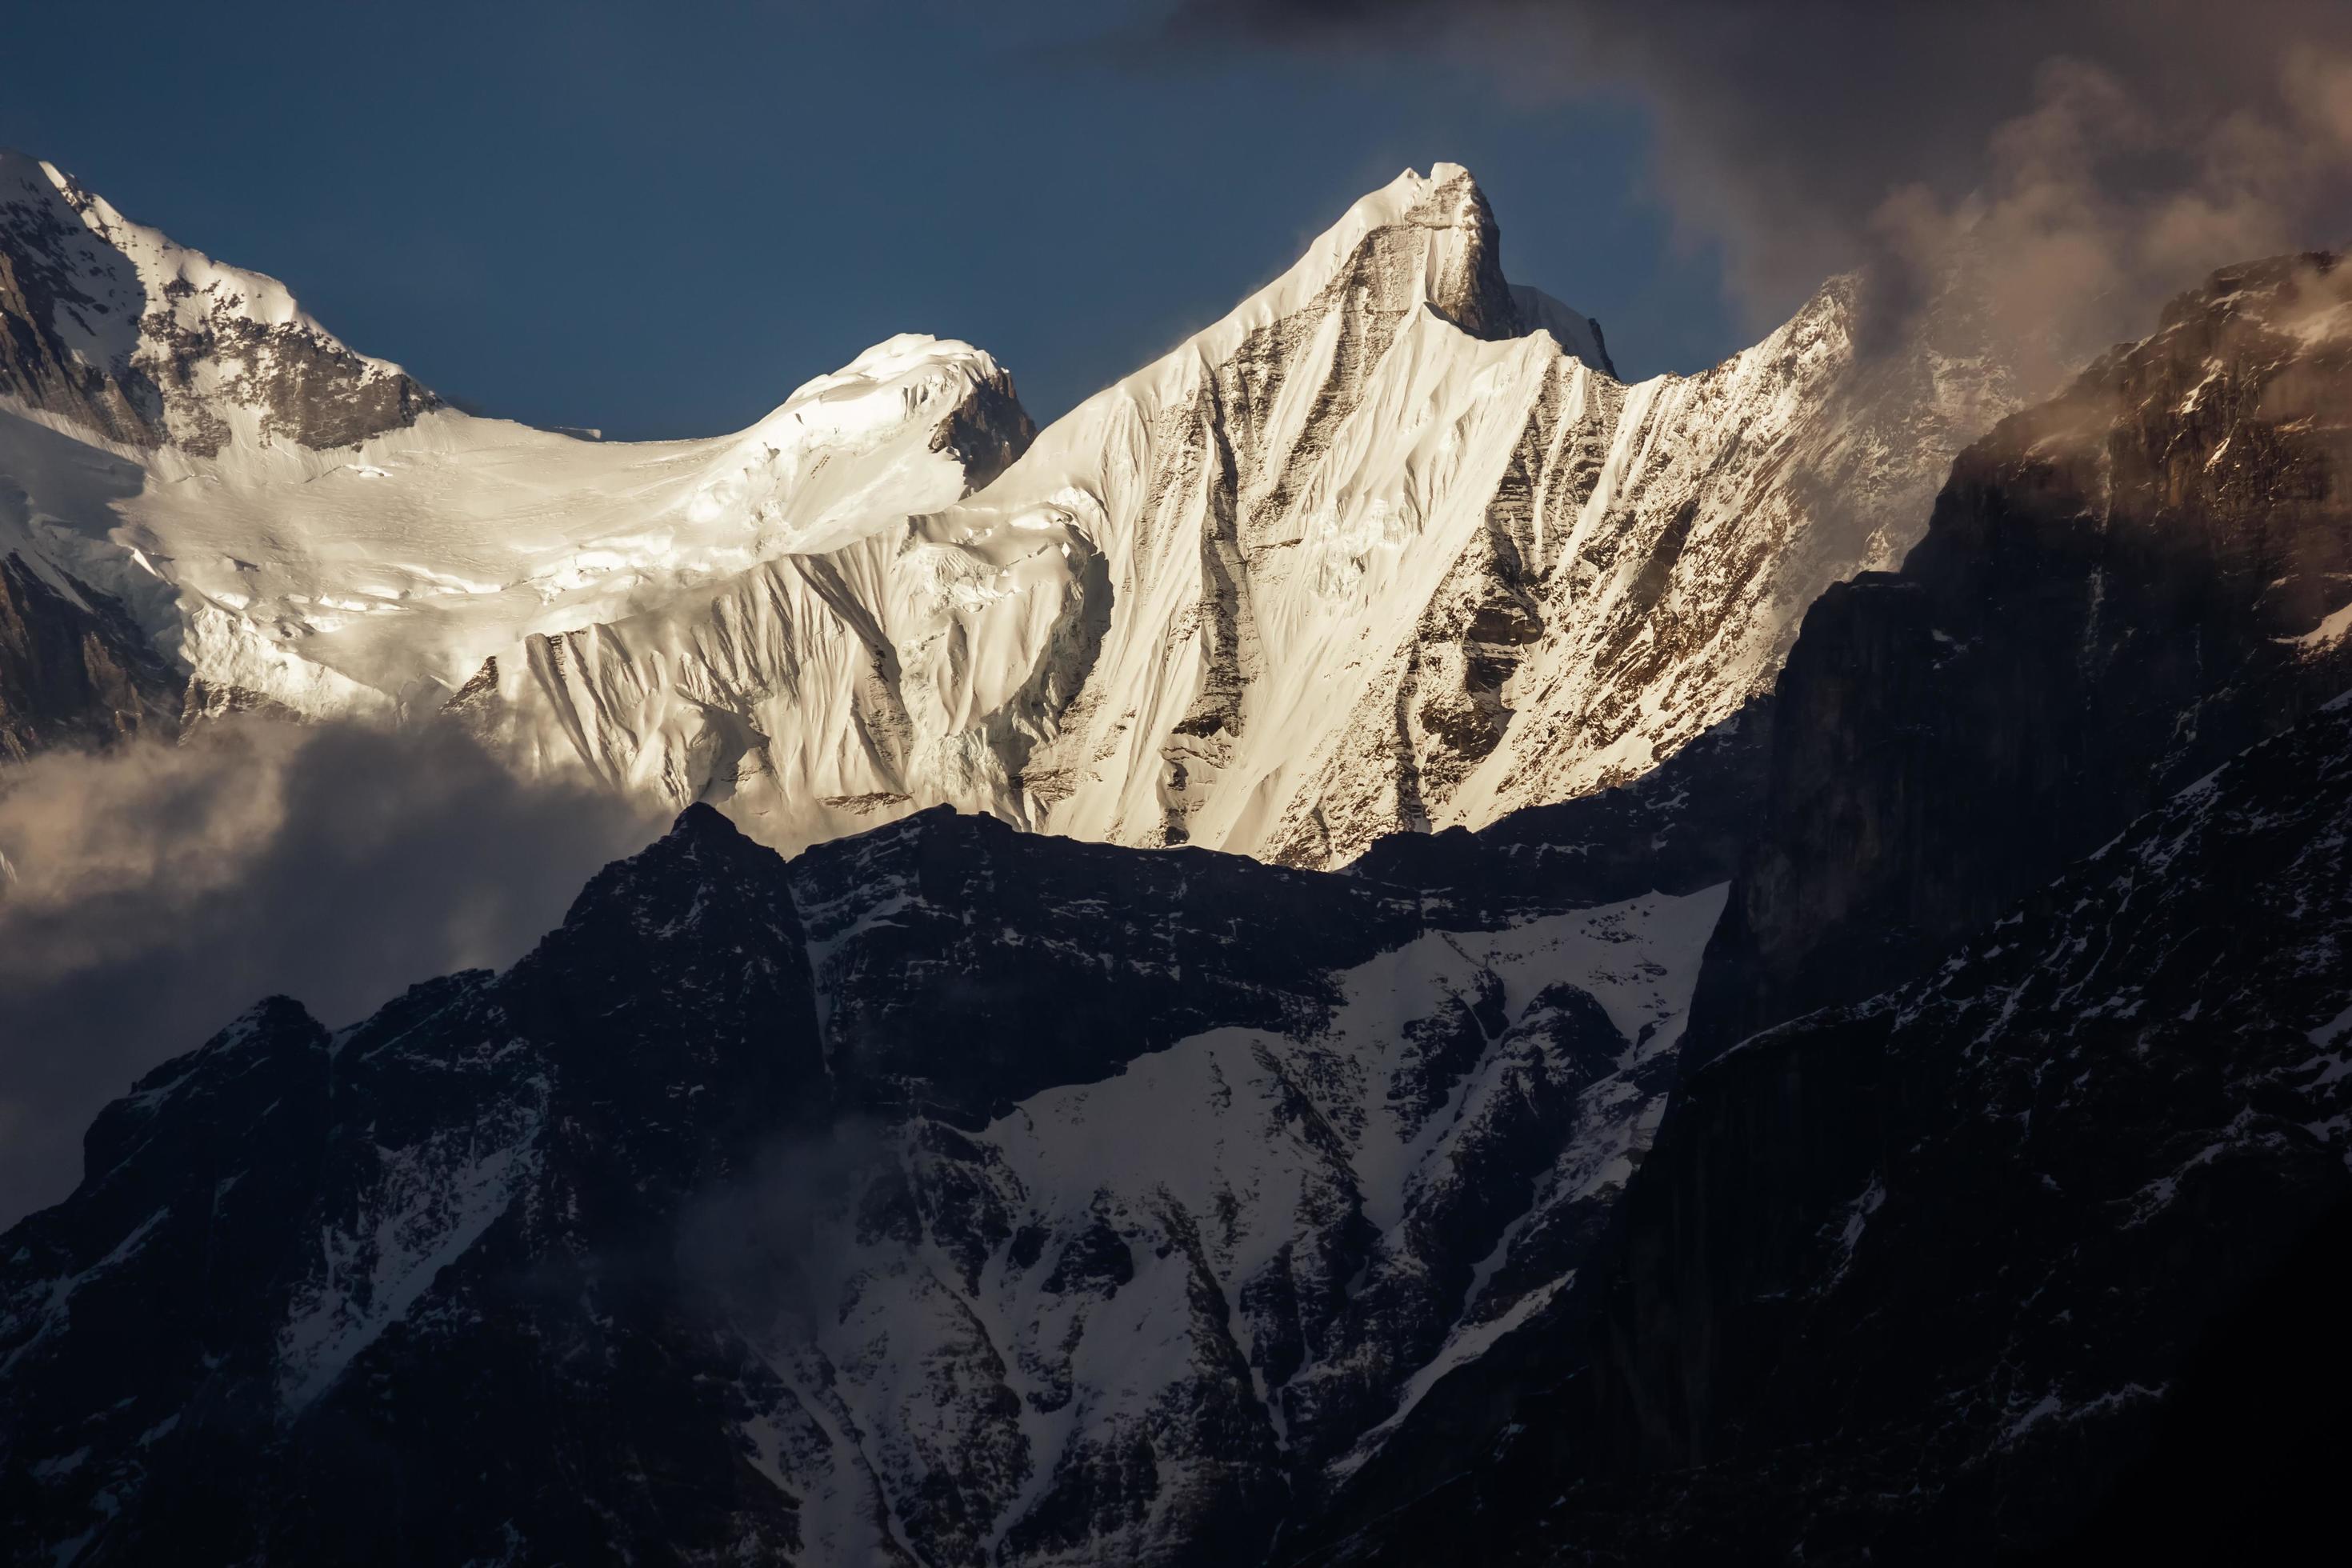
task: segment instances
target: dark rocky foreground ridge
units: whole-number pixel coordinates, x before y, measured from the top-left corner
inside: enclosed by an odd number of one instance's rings
[[[1816,605],[1773,699],[1626,791],[1375,848],[1349,877],[1040,837],[938,811],[782,862],[704,808],[589,885],[563,926],[512,970],[432,981],[346,1030],[276,998],[139,1084],[92,1126],[82,1188],[0,1238],[0,1512],[14,1561],[841,1562],[1974,1562],[2210,1541],[2242,1554],[2323,1517],[2314,1460],[2344,1447],[2300,1415],[2300,1388],[2342,1389],[2346,1358],[2326,1335],[2268,1357],[2250,1342],[2327,1321],[2347,1199],[2352,915],[2351,501],[2352,289],[2323,255],[2224,272],[2052,404],[2008,422],[1964,457],[1912,559]],[[1697,1064],[1675,1051],[1694,980]],[[2294,1442],[2249,1443],[2251,1413]]]
[[[1620,1209],[1595,1315],[1475,1375],[1513,1380],[1488,1452],[1402,1510],[1381,1510],[1315,1555],[1325,1562],[1426,1563],[1470,1531],[1481,1561],[1646,1563],[2089,1561],[2134,1548],[2163,1560],[2269,1560],[2323,1531],[2347,1445],[2334,1415],[2352,1369],[2334,1324],[2343,1298],[2352,1001],[2352,706],[2340,702],[2192,785],[1911,984],[1759,1034],[1693,1073]]]
[[[2352,626],[2340,616],[2352,574],[2346,476],[2352,468],[2352,275],[2325,256],[2290,257],[2225,270],[2167,307],[2153,336],[2111,353],[2054,400],[2011,416],[1958,458],[1925,537],[1897,574],[1869,574],[1830,591],[1811,610],[1778,689],[1781,717],[1762,814],[1710,959],[1696,1026],[1702,1053],[1814,1006],[1856,1000],[1923,968],[2039,883],[2223,761],[2352,686]]]
[[[1633,1533],[1701,1558],[1770,1540],[1813,1561],[1860,1555],[1985,1557],[2064,1539],[2126,1464],[2210,1321],[2352,1199],[2352,703],[2341,702],[2183,791],[1910,985],[1758,1036],[1693,1076],[1623,1217],[1630,1244],[1609,1304],[1598,1381],[1601,1430],[1624,1470],[1696,1470],[1659,1489]],[[2300,1504],[2272,1481],[2221,1505],[2246,1517],[2235,1548],[2291,1541]],[[2303,1345],[2299,1377],[2268,1389],[2284,1425],[2302,1415],[2302,1377],[2342,1379],[2347,1353],[2326,1340]],[[2193,1531],[2221,1499],[2168,1501]],[[2209,1457],[2268,1434],[2206,1432]]]
[[[1418,1367],[1571,1276],[1622,1181],[1608,1168],[1655,1127],[1691,972],[1720,892],[1601,906],[1559,878],[1545,907],[1521,888],[1423,889],[1192,851],[1145,853],[1033,836],[940,809],[783,861],[698,805],[664,839],[592,881],[562,927],[512,970],[428,982],[354,1027],[331,1031],[281,996],[143,1079],[90,1129],[84,1184],[0,1240],[0,1507],[15,1561],[1220,1561],[1263,1552],[1283,1514],[1390,1413]],[[1391,1049],[1348,1051],[1367,1006]],[[1197,1132],[1153,1156],[1159,1121]]]

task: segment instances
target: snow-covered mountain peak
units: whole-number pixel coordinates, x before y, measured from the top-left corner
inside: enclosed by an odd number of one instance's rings
[[[1003,506],[1012,492],[1034,495],[1070,489],[1097,494],[1106,431],[1145,411],[1190,403],[1221,375],[1241,374],[1263,385],[1281,376],[1280,360],[1304,353],[1328,363],[1347,337],[1366,338],[1348,347],[1377,359],[1424,309],[1474,339],[1499,340],[1546,331],[1566,354],[1613,378],[1597,322],[1537,290],[1512,287],[1500,273],[1500,230],[1475,178],[1460,164],[1439,162],[1426,177],[1411,169],[1359,200],[1307,246],[1296,263],[1209,326],[1147,365],[1092,396],[1043,433],[1013,477],[971,504]],[[1282,415],[1294,422],[1309,414],[1295,398]],[[1453,352],[1439,334],[1434,351],[1440,357]]]
[[[185,302],[196,293],[214,297],[216,308],[267,326],[297,326],[323,336],[331,336],[321,325],[299,308],[287,285],[267,275],[218,263],[202,253],[179,245],[157,230],[128,219],[106,199],[47,160],[36,164],[65,205],[72,209],[96,242],[131,258],[143,284],[163,284],[158,291],[176,321],[192,322],[195,310]]]
[[[16,324],[0,355],[0,394],[11,395],[123,446],[145,449],[166,446],[200,457],[283,441],[313,450],[341,447],[408,425],[439,401],[395,364],[354,353],[302,310],[285,284],[266,275],[222,264],[129,218],[54,164],[16,153],[0,153],[0,307]]]
[[[957,500],[968,489],[994,478],[1025,443],[1029,422],[1020,411],[1011,378],[989,354],[960,341],[904,332],[869,348],[838,371],[811,379],[766,416],[727,442],[685,504],[685,515],[698,525],[733,521],[754,533],[758,560],[785,553],[820,553]],[[935,468],[942,483],[908,486],[910,475]]]
[[[901,383],[940,366],[973,365],[988,376],[1001,370],[993,357],[966,342],[918,332],[900,332],[872,345],[835,372],[814,376],[797,387],[775,413],[779,415],[819,402],[861,397],[873,387]]]
[[[992,355],[966,342],[919,333],[900,333],[871,346],[838,370],[808,379],[769,414],[731,438],[741,447],[765,447],[776,450],[824,447],[834,452],[869,450],[928,415],[941,420],[969,398],[986,393],[1008,401],[1015,397],[1011,378]],[[981,462],[972,483],[986,482],[1005,464]]]
[[[1501,272],[1499,228],[1469,173],[1444,163],[1401,177],[1354,204],[1282,274],[1210,326],[1059,419],[998,478],[960,501],[786,533],[795,542],[751,572],[652,611],[515,649],[468,700],[479,722],[539,766],[578,767],[676,804],[715,797],[772,843],[801,845],[939,801],[1072,836],[1138,844],[1196,843],[1291,863],[1334,865],[1396,829],[1476,823],[1638,774],[1767,689],[1803,605],[1828,583],[1900,551],[1958,440],[1977,428],[1970,365],[1949,354],[1857,356],[1851,283],[1834,283],[1769,340],[1706,374],[1620,384],[1593,321]],[[719,479],[727,516],[763,510],[745,499],[790,460],[753,431]],[[858,403],[928,350],[912,339],[810,389]],[[773,417],[801,429],[801,396]]]
[[[320,325],[275,279],[221,264],[133,221],[50,164],[15,153],[0,158],[0,475],[22,494],[0,507],[0,556],[17,555],[71,603],[83,586],[117,600],[184,677],[194,711],[263,704],[308,715],[428,711],[517,643],[638,615],[784,554],[824,552],[944,508],[1006,467],[1034,432],[1003,367],[971,344],[917,334],[896,335],[803,386],[749,429],[705,440],[628,444],[591,441],[447,408],[393,364],[353,353]]]
[[[1352,205],[1343,216],[1312,241],[1294,265],[1177,352],[1214,364],[1227,359],[1254,331],[1316,308],[1318,300],[1335,289],[1366,291],[1385,310],[1404,313],[1424,303],[1472,336],[1495,339],[1517,335],[1520,321],[1499,266],[1500,233],[1486,197],[1469,171],[1457,164],[1438,162],[1426,178],[1410,169]]]
[[[32,506],[18,532],[33,554],[125,603],[202,688],[310,712],[458,710],[530,770],[580,770],[674,805],[716,799],[773,844],[802,845],[940,802],[1064,834],[1134,844],[1196,843],[1297,864],[1337,865],[1396,829],[1476,823],[1638,774],[1767,688],[1803,607],[1828,582],[1899,555],[1952,450],[2000,410],[1978,363],[1948,345],[1862,356],[1848,286],[1832,285],[1768,341],[1702,375],[1620,384],[1594,321],[1502,272],[1500,228],[1469,172],[1441,163],[1355,201],[1286,271],[1213,324],[1035,434],[997,362],[962,342],[904,333],[806,383],[752,426],[709,441],[591,442],[432,406],[341,444],[277,440],[209,364],[242,371],[263,356],[203,350],[184,376],[163,348],[259,331],[341,359],[317,381],[270,380],[294,415],[344,407],[386,367],[342,350],[262,280],[220,288],[84,197],[76,208],[37,164],[41,213],[1,212],[2,320],[49,321],[59,288],[110,266],[139,290],[292,312],[283,322],[144,310],[130,373],[100,377],[42,331],[0,333],[0,388],[48,426],[91,429],[137,460],[131,493],[71,494],[47,482],[71,467],[16,453]],[[234,442],[139,437],[142,388],[184,384],[174,421],[217,410]],[[66,228],[97,258],[91,268],[54,265]]]
[[[1389,184],[1356,201],[1343,219],[1322,237],[1344,236],[1356,239],[1374,229],[1412,225],[1456,229],[1467,235],[1493,228],[1493,217],[1475,176],[1465,165],[1438,160],[1425,176],[1411,167],[1403,170]]]

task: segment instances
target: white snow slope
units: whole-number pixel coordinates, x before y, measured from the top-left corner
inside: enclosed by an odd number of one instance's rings
[[[1010,381],[988,355],[961,343],[904,333],[803,386],[758,425],[728,437],[610,445],[433,405],[408,424],[322,450],[281,427],[250,384],[270,369],[229,353],[194,355],[184,378],[218,425],[193,438],[174,402],[159,444],[106,439],[83,418],[0,396],[0,472],[22,495],[0,514],[0,545],[122,598],[204,687],[315,715],[436,709],[488,658],[530,637],[615,620],[789,552],[822,552],[954,501],[969,487],[965,460],[943,440],[949,420],[991,391],[1010,405]],[[122,218],[50,165],[0,153],[0,213],[17,232],[88,227],[58,243],[85,298],[53,312],[61,345],[90,364],[163,380],[159,348],[201,311],[287,326],[307,342],[388,376],[398,368],[354,355],[303,313],[277,280],[224,267]]]
[[[1559,1255],[1597,1227],[1650,1142],[1664,1106],[1697,963],[1726,893],[1719,885],[1682,899],[1655,895],[1487,931],[1432,932],[1336,978],[1342,999],[1327,1026],[1303,1036],[1221,1028],[1136,1059],[1118,1077],[1034,1095],[971,1135],[922,1119],[777,1170],[757,1212],[793,1211],[804,1279],[782,1310],[738,1325],[783,1390],[749,1400],[741,1432],[764,1471],[802,1502],[810,1561],[1168,1562],[1215,1532],[1202,1514],[1271,1463],[1300,1462],[1312,1485],[1337,1486],[1379,1450],[1423,1396],[1573,1285]],[[895,1166],[929,1226],[899,1235],[851,1197],[818,1200],[828,1175],[848,1195]],[[1569,1100],[1569,1127],[1528,1177],[1497,1174],[1534,1102]],[[1501,1237],[1465,1284],[1432,1266],[1456,1228],[1478,1225],[1482,1194]],[[1429,1097],[1430,1062],[1465,1026],[1480,1044]],[[1591,1006],[1602,1037],[1567,1020]],[[1242,1439],[1270,1429],[1271,1453]]]
[[[2007,384],[1983,363],[1918,338],[1866,362],[1856,353],[1853,286],[1835,281],[1766,342],[1698,377],[1616,382],[1593,323],[1500,275],[1496,227],[1467,172],[1442,163],[1362,199],[1290,269],[1213,327],[1075,409],[981,489],[947,432],[1009,381],[966,344],[902,336],[804,388],[751,431],[711,441],[605,446],[437,408],[354,446],[318,451],[247,423],[215,454],[78,441],[97,469],[73,473],[36,438],[71,427],[54,411],[0,420],[0,465],[31,497],[13,543],[127,599],[199,682],[311,713],[456,708],[529,771],[583,770],[673,804],[719,799],[750,829],[787,848],[934,803],[987,811],[1028,827],[1144,846],[1187,841],[1308,866],[1343,863],[1384,831],[1483,822],[1637,773],[1768,687],[1807,603],[1832,580],[1900,558],[1958,443],[2005,409]],[[129,250],[144,272],[190,256],[152,236]]]

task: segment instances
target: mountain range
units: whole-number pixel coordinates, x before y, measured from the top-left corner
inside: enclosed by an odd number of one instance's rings
[[[273,996],[143,1077],[91,1124],[80,1187],[0,1237],[0,1504],[11,1561],[1057,1563],[2052,1561],[2181,1546],[2253,1556],[2326,1519],[2347,1166],[2352,795],[2352,271],[2320,252],[2225,268],[2039,402],[1990,355],[1964,277],[1885,331],[1862,279],[1835,279],[1766,342],[1702,376],[1621,383],[1597,324],[1503,276],[1496,224],[1467,173],[1445,163],[1374,192],[1227,318],[1038,432],[994,360],[961,342],[893,338],[735,437],[635,447],[477,417],[334,341],[278,287],[141,230],[47,164],[0,163],[0,726],[11,755],[265,714],[468,729],[527,775],[584,774],[678,808],[667,836],[601,873],[520,963],[429,980],[348,1026]]]
[[[0,441],[20,497],[1,519],[20,623],[0,712],[22,752],[41,739],[253,710],[399,721],[455,712],[529,773],[581,772],[674,808],[708,799],[787,850],[940,803],[1052,832],[1141,847],[1190,843],[1328,869],[1394,831],[1470,826],[1636,776],[1767,689],[1806,605],[1832,581],[1900,559],[1953,452],[2014,398],[1957,300],[1921,314],[1903,347],[1859,346],[1859,283],[1837,279],[1766,341],[1702,376],[1620,383],[1595,323],[1502,275],[1496,224],[1466,171],[1408,174],[1357,204],[1283,276],[1162,358],[1036,433],[995,361],[963,343],[903,336],[805,385],[751,430],[709,441],[613,445],[466,415],[327,335],[272,279],[224,268],[125,219],[51,166],[12,155],[4,167],[11,416]],[[102,651],[79,661],[30,651],[85,632]]]

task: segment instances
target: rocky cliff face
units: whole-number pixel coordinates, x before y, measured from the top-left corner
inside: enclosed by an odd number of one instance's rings
[[[2009,421],[1958,463],[1928,535],[1896,578],[1863,580],[1822,601],[1782,677],[1767,812],[1703,982],[1719,1036],[1924,969],[1908,985],[1750,1037],[1692,1079],[1629,1205],[1602,1330],[1587,1463],[1625,1488],[1586,1527],[1643,1558],[1701,1560],[1770,1540],[1815,1560],[1952,1560],[2202,1540],[2229,1554],[2290,1541],[2318,1520],[2287,1479],[2333,1442],[2274,1384],[2251,1453],[2179,1419],[2216,1408],[2214,1367],[2270,1367],[2240,1339],[2298,1319],[2329,1275],[2306,1256],[2344,1212],[2347,1191],[2336,1050],[2351,999],[2340,971],[2352,740],[2346,720],[2352,517],[2345,503],[2352,300],[2336,257],[2312,254],[2226,270],[2167,310],[2157,334],[2099,363],[2060,399]],[[2155,1492],[2150,1476],[2243,1486],[2229,1510]],[[2150,1519],[2095,1506],[2122,1478]],[[2294,1376],[2341,1377],[2324,1350]],[[1973,931],[1937,968],[1927,953]]]
[[[460,1559],[498,1541],[496,1521],[465,1519],[467,1499],[499,1494],[516,1459],[456,1436],[509,1415],[555,1444],[537,1449],[578,1477],[586,1495],[516,1519],[566,1556],[593,1532],[597,1508],[630,1490],[637,1447],[713,1396],[670,1381],[667,1369],[715,1364],[661,1300],[660,1229],[698,1185],[746,1164],[763,1130],[821,1119],[826,1098],[809,972],[780,866],[716,824],[689,824],[657,853],[606,872],[561,931],[507,975],[465,974],[414,990],[360,1031],[331,1036],[287,999],[263,1003],[197,1052],[153,1072],[93,1125],[79,1208],[36,1217],[12,1235],[6,1341],[12,1554],[44,1534],[70,1555],[177,1553],[226,1561],[264,1549],[296,1558]],[[751,1541],[788,1540],[790,1510],[777,1499],[740,1521]],[[596,1403],[633,1385],[645,1399],[635,1434]],[[75,1440],[51,1465],[29,1453],[37,1432]],[[447,1500],[437,1522],[405,1501],[428,1491]],[[74,1345],[116,1349],[84,1371]],[[610,1376],[565,1376],[619,1353]],[[386,1400],[389,1381],[417,1380],[416,1394]],[[565,1049],[592,1034],[609,1049]],[[156,1311],[184,1290],[191,1310]]]
[[[2343,1055],[2352,995],[2342,964],[2352,826],[2352,707],[2338,701],[2185,789],[1906,987],[1759,1034],[1688,1076],[1570,1307],[1425,1401],[1426,1429],[1391,1443],[1386,1491],[1307,1533],[1298,1561],[1411,1563],[1465,1549],[1493,1563],[2076,1562],[2126,1555],[2289,1556],[2328,1524],[2344,1439],[2330,1413],[2352,1370],[2333,1331],[2352,1195]]]
[[[193,455],[214,457],[239,436],[283,438],[313,448],[346,447],[412,423],[439,401],[397,367],[352,352],[302,311],[278,280],[216,263],[123,216],[54,165],[0,149],[0,392],[81,425],[110,441],[135,447],[175,447]]]
[[[32,561],[12,554],[0,557],[0,759],[18,761],[52,747],[102,744],[139,731],[174,731],[181,715],[182,682],[148,644],[140,628],[118,602],[62,573],[45,576]]]
[[[1596,1449],[1631,1468],[1677,1472],[1648,1495],[1630,1528],[1643,1554],[1691,1557],[1774,1541],[1813,1560],[1975,1561],[2064,1541],[2149,1439],[2166,1401],[2214,1321],[2351,1198],[2343,1049],[2352,1025],[2352,984],[2341,963],[2352,881],[2352,709],[2340,702],[2183,791],[1908,987],[1756,1037],[1693,1078],[1625,1215],[1633,1245],[1611,1303]],[[2236,1551],[2289,1539],[2315,1505],[2261,1482],[2231,1507]],[[2283,1424],[2298,1419],[2294,1391],[2273,1386],[2268,1398]],[[2234,1438],[2209,1431],[2194,1447],[2218,1467]],[[2341,1363],[2333,1346],[2309,1346],[2312,1376]]]
[[[662,842],[592,882],[563,925],[513,970],[430,982],[357,1026],[331,1032],[281,997],[142,1080],[91,1128],[82,1187],[0,1238],[0,1503],[10,1561],[444,1560],[1182,1563],[1251,1557],[1375,1456],[1422,1394],[1565,1289],[1657,1124],[1694,969],[1722,889],[1534,906],[1528,888],[1438,889],[1286,870],[1198,850],[1149,853],[1020,834],[991,819],[932,811],[785,862],[698,806]]]
[[[2168,307],[2156,334],[2098,363],[2056,400],[2010,418],[1961,457],[1905,568],[1832,589],[1811,611],[1779,688],[1780,716],[1763,822],[1710,961],[1701,1029],[1710,1048],[1822,1004],[1855,999],[1933,963],[1951,943],[2189,782],[2352,684],[2352,313],[2339,258],[2315,254],[2224,271]]]

